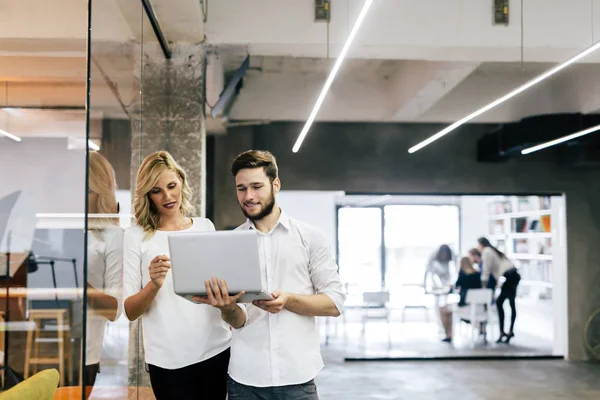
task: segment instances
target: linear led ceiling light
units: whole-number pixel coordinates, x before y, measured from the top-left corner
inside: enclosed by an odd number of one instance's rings
[[[450,125],[444,129],[409,149],[408,152],[413,153],[421,149],[444,136],[458,127],[484,113],[504,102],[521,93],[533,86],[557,73],[563,69],[580,60],[600,48],[600,41],[559,65],[558,65],[520,86],[507,94],[488,104],[483,107]]]
[[[293,147],[293,152],[297,153],[311,126],[324,100],[326,95],[342,64],[347,54],[348,50],[354,39],[361,25],[373,2],[373,0],[366,0],[338,57],[328,77],[306,122]]]
[[[99,151],[100,149],[100,147],[92,141],[89,138],[88,141],[88,146],[91,150],[95,151]]]
[[[22,139],[21,138],[10,133],[1,129],[0,130],[0,135],[3,135],[15,141],[20,142],[21,142]]]
[[[521,151],[523,155],[529,154],[540,150],[560,144],[583,136],[596,132],[600,130],[600,124],[592,127],[569,135],[538,145],[530,147]]]

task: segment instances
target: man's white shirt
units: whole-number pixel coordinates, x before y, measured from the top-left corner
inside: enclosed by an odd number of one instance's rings
[[[242,328],[234,330],[229,371],[231,378],[242,384],[258,387],[280,386],[304,383],[314,378],[323,367],[320,349],[320,341],[315,317],[299,315],[285,309],[276,314],[268,313],[253,305],[242,306],[246,313],[247,321]],[[288,216],[282,212],[276,226],[267,234],[259,232],[259,247],[263,284],[263,288],[270,292],[279,291],[305,295],[324,294],[330,297],[341,314],[346,295],[343,290],[331,247],[324,235],[316,228]],[[256,229],[252,221],[248,220],[236,230]]]

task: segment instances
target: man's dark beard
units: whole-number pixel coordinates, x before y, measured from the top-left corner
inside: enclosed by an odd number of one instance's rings
[[[254,216],[249,215],[246,211],[243,206],[241,208],[245,216],[251,220],[252,221],[259,221],[271,214],[273,210],[275,204],[275,200],[273,192],[273,187],[271,187],[271,195],[268,202],[264,208],[256,215]]]

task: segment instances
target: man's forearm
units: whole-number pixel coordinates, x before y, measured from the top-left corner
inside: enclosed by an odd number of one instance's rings
[[[331,316],[336,317],[340,315],[340,313],[332,299],[326,294],[307,295],[293,294],[289,294],[289,299],[285,305],[285,309],[302,315],[311,316]]]
[[[236,305],[232,311],[222,311],[221,314],[223,320],[234,328],[239,329],[245,325],[246,321],[246,315],[244,311],[240,307]]]

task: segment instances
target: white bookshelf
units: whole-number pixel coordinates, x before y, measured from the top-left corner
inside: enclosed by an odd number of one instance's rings
[[[552,251],[553,225],[551,220],[552,210],[549,197],[531,196],[496,196],[488,200],[489,231],[488,236],[489,240],[512,260],[519,269],[522,279],[521,284],[544,291],[553,287],[553,256]]]
[[[541,254],[519,253],[509,253],[511,258],[518,260],[529,260],[548,261],[552,261],[552,255],[545,254]]]
[[[550,232],[527,232],[525,233],[509,233],[508,236],[514,239],[530,239],[541,238],[552,238],[552,233]]]
[[[538,210],[533,210],[507,213],[495,214],[490,215],[490,219],[497,220],[502,220],[508,218],[536,217],[547,215],[551,215],[551,209],[536,209]]]

